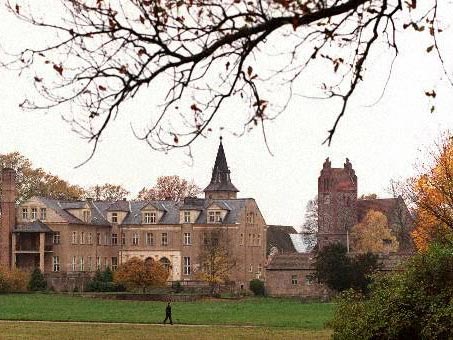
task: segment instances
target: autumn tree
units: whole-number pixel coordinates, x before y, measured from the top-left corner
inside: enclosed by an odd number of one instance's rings
[[[128,191],[120,185],[117,185],[106,183],[102,185],[96,185],[89,188],[86,192],[86,196],[98,201],[101,200],[112,201],[121,200],[125,198],[129,195],[129,191]]]
[[[159,263],[151,259],[148,259],[144,261],[136,257],[133,257],[126,262],[120,265],[114,275],[114,282],[124,286],[129,290],[140,289],[145,292],[146,288],[165,285],[169,275],[169,272]]]
[[[210,292],[212,296],[219,293],[221,284],[228,282],[232,268],[234,268],[236,264],[236,257],[232,254],[229,236],[226,230],[214,230],[214,231],[203,233],[202,247],[198,257],[199,269],[196,273],[196,277],[200,280],[207,282],[210,286]]]
[[[163,150],[190,145],[197,137],[208,135],[212,121],[227,103],[240,103],[244,105],[242,122],[246,129],[260,124],[264,131],[264,122],[277,116],[287,105],[295,90],[303,84],[306,92],[302,95],[329,100],[336,117],[325,138],[330,143],[341,119],[346,113],[348,104],[359,86],[374,68],[373,55],[384,53],[391,58],[398,56],[397,37],[403,36],[404,31],[415,31],[427,37],[427,45],[420,44],[421,52],[436,53],[450,82],[439,39],[448,22],[449,4],[438,11],[438,0],[417,1],[385,0],[269,0],[265,1],[213,0],[169,0],[163,1],[129,0],[120,1],[94,0],[88,1],[62,0],[49,11],[40,1],[7,1],[9,9],[16,17],[45,31],[55,33],[55,38],[38,40],[17,54],[16,59],[4,63],[11,68],[18,68],[29,75],[41,97],[30,95],[21,105],[25,109],[49,108],[59,105],[70,106],[71,116],[65,117],[77,131],[94,142],[94,150],[100,137],[128,100],[153,96],[148,126],[134,127],[135,134],[155,149]],[[435,98],[435,91],[427,89],[426,95]]]
[[[351,237],[352,249],[356,252],[367,253],[365,252],[378,253],[397,252],[399,244],[388,225],[387,217],[379,211],[369,210],[361,222],[352,227],[350,237]]]
[[[34,168],[30,160],[17,152],[5,154],[0,154],[0,169],[6,167],[13,168],[16,172],[17,202],[23,202],[34,196],[42,196],[57,199],[81,199],[85,193],[84,189],[79,186],[70,184],[66,181],[61,179],[57,176],[51,174],[40,168]],[[0,195],[1,193],[1,185],[0,187]]]
[[[165,200],[169,199],[177,202],[182,201],[186,197],[196,197],[202,190],[195,184],[177,176],[173,175],[174,176],[159,176],[156,183],[153,187],[148,189],[144,187],[139,193],[137,199],[140,200]]]
[[[318,198],[317,196],[313,199],[308,201],[307,206],[306,204],[305,220],[303,224],[301,229],[301,233],[304,237],[304,241],[307,243],[307,248],[311,250],[315,247],[317,242],[318,222]]]
[[[416,207],[415,211],[416,215],[415,221],[416,225],[413,235],[414,242],[419,250],[426,250],[430,242],[435,241],[443,243],[453,243],[453,141],[451,133],[447,133],[429,150],[425,161],[419,165],[419,175],[410,181],[409,194]]]

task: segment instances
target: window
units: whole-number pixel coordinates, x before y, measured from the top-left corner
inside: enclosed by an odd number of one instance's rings
[[[208,245],[209,244],[209,240],[208,235],[207,233],[203,233],[203,243],[204,245]]]
[[[118,213],[116,212],[112,212],[111,215],[111,222],[114,223],[118,223]]]
[[[72,271],[76,271],[77,269],[77,258],[78,257],[74,256],[72,258]]]
[[[80,271],[84,271],[85,270],[84,263],[84,258],[82,257],[80,257],[79,267]]]
[[[168,244],[168,234],[166,233],[162,233],[161,236],[161,245],[163,246],[167,246]]]
[[[171,263],[169,259],[165,257],[164,257],[159,260],[159,261],[166,271],[170,271],[171,265]]]
[[[109,234],[110,233],[105,232],[107,233],[104,233],[104,243],[105,245],[109,245],[109,242],[111,238]]]
[[[100,270],[101,268],[101,257],[96,257],[96,264],[97,270]]]
[[[250,272],[252,273],[253,271],[253,266],[254,265],[250,264],[249,271]]]
[[[83,213],[83,221],[86,222],[90,222],[91,220],[91,211],[89,210],[84,210]]]
[[[184,233],[184,245],[191,245],[191,233]]]
[[[297,285],[298,283],[297,275],[292,275],[292,277],[291,281],[292,285]]]
[[[132,239],[132,245],[133,245],[137,246],[139,243],[139,237],[138,233],[134,233]]]
[[[184,211],[184,222],[186,223],[190,223],[191,221],[190,211]]]
[[[28,208],[22,208],[22,218],[25,220],[29,219],[28,218]]]
[[[109,267],[108,258],[106,257],[104,257],[104,269],[108,268]]]
[[[55,233],[54,231],[53,238],[53,244],[60,244],[60,233],[61,232],[57,231]]]
[[[146,244],[150,246],[154,245],[154,240],[153,233],[146,233]]]
[[[191,273],[191,268],[190,257],[184,257],[184,261],[183,272],[184,275],[190,275]]]
[[[154,212],[145,212],[144,215],[144,222],[145,224],[149,224],[156,223],[156,213]]]
[[[126,244],[126,240],[125,233],[121,233],[121,244],[124,245]]]
[[[246,223],[249,224],[253,224],[254,222],[254,213],[252,212],[247,212],[246,217]]]
[[[260,247],[261,245],[261,234],[258,234],[257,237],[257,242]]]
[[[212,223],[221,223],[222,219],[221,218],[221,212],[219,211],[209,211],[209,222]]]
[[[112,257],[111,259],[112,269],[113,271],[117,270],[118,266],[118,257]]]
[[[118,234],[116,233],[112,233],[111,238],[111,244],[113,245],[117,245],[118,243]]]
[[[330,198],[329,194],[326,194],[324,197],[324,204],[328,205],[329,203],[330,205]]]
[[[37,218],[37,208],[31,208],[31,218],[32,220],[36,220]]]
[[[307,285],[311,285],[313,282],[313,276],[309,275],[305,276],[305,282]]]
[[[93,267],[92,266],[92,258],[90,255],[87,259],[87,261],[88,271],[92,271]]]
[[[258,268],[257,271],[260,275],[262,272],[262,265],[260,264],[258,264]]]
[[[92,232],[88,233],[88,238],[87,243],[89,244],[93,244],[92,233],[90,233]]]
[[[96,234],[97,245],[101,245],[101,234],[99,233]]]
[[[255,245],[256,243],[256,236],[254,233],[252,236],[252,245]]]
[[[53,272],[58,272],[60,271],[60,267],[59,256],[54,256],[52,257],[52,261],[53,265],[52,263]]]
[[[40,218],[42,221],[46,220],[46,208],[41,208],[40,211]]]
[[[74,231],[72,233],[72,244],[77,244],[77,233],[78,232]]]
[[[250,232],[248,235],[248,243],[249,245],[253,243],[251,243],[252,241],[252,235]]]
[[[80,244],[85,244],[85,236],[84,232],[81,232],[80,235]]]

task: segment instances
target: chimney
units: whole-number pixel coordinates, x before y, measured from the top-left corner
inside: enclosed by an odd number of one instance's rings
[[[10,168],[3,168],[1,172],[1,183],[2,187],[1,204],[1,211],[2,213],[1,218],[0,241],[0,265],[9,268],[11,267],[11,236],[15,223],[16,179],[16,172]]]

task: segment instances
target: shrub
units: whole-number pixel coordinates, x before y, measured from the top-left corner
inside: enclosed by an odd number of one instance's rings
[[[7,292],[25,292],[27,289],[27,284],[29,280],[29,275],[25,272],[18,270],[20,269],[16,269],[8,270],[10,269],[0,268],[0,292],[4,293]]]
[[[258,279],[254,279],[250,281],[249,285],[249,289],[253,292],[255,296],[264,296],[265,294],[265,289],[264,282]]]
[[[453,278],[453,246],[433,246],[427,253],[415,255],[400,272],[376,275],[375,281],[370,287],[370,293],[368,298],[349,291],[344,293],[339,297],[334,317],[330,324],[334,331],[334,339],[448,339],[453,338]]]
[[[33,291],[42,291],[46,290],[47,286],[47,283],[44,277],[44,276],[39,268],[35,268],[37,269],[34,269],[31,275],[30,279],[28,283],[28,290]]]
[[[377,255],[369,253],[364,254],[360,254],[354,257],[347,255],[347,250],[345,246],[337,243],[328,246],[319,251],[317,255],[315,264],[316,276],[320,282],[324,283],[330,288],[339,292],[352,288],[360,291],[363,293],[368,293],[368,286],[371,282],[371,275],[378,269]]]
[[[111,270],[107,267],[103,272],[97,270],[94,277],[88,283],[86,287],[86,291],[93,292],[117,292],[125,290],[124,286],[113,282],[113,274]]]

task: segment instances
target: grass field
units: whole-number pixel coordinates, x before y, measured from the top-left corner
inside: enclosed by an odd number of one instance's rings
[[[302,303],[298,301],[287,299],[259,298],[251,298],[242,300],[225,300],[173,303],[173,319],[176,324],[183,325],[218,325],[259,326],[263,329],[284,328],[289,331],[294,330],[305,330],[318,331],[323,329],[326,322],[333,316],[333,304],[325,303]],[[0,320],[34,320],[57,321],[114,322],[147,323],[161,323],[164,317],[165,302],[159,302],[119,301],[53,294],[8,294],[0,296]],[[2,336],[4,335],[2,326]]]
[[[281,339],[301,339],[305,340],[324,339],[329,339],[331,334],[330,330],[302,330],[258,327],[260,328],[250,327],[204,326],[182,326],[137,325],[111,324],[105,325],[86,323],[82,324],[73,324],[49,322],[50,323],[32,322],[28,323],[18,322],[0,322],[0,339],[65,339],[69,340],[76,339],[107,339],[111,340],[120,339],[190,339],[245,339],[249,340],[268,339],[276,340]]]

